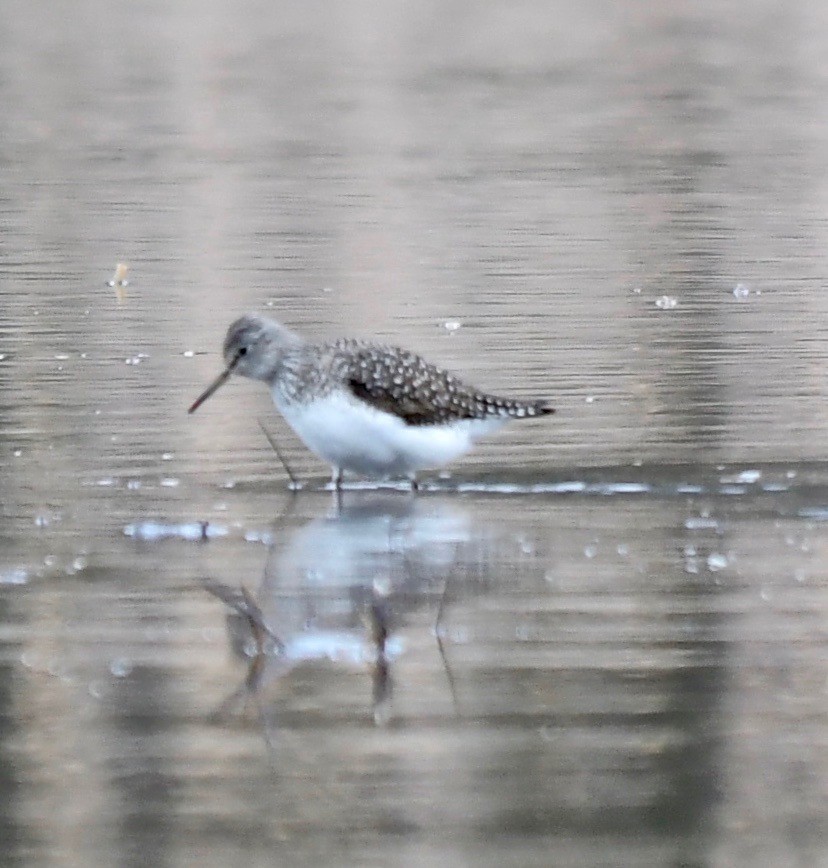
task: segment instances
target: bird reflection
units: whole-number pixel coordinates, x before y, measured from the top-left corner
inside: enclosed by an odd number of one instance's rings
[[[440,625],[449,578],[462,550],[466,560],[472,536],[467,514],[453,505],[449,508],[427,500],[357,493],[342,502],[330,514],[313,519],[286,536],[278,532],[269,553],[262,584],[255,597],[248,589],[208,580],[203,587],[229,607],[229,636],[235,654],[250,661],[244,683],[222,703],[216,714],[221,717],[242,703],[254,702],[262,716],[261,698],[265,685],[282,679],[291,669],[303,663],[322,660],[371,672],[373,721],[379,726],[391,722],[393,691],[392,665],[404,649],[398,630],[407,612],[431,606],[434,612],[433,625],[453,702],[453,682],[440,637]]]

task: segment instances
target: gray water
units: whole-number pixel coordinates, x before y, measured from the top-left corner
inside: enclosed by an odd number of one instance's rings
[[[827,642],[828,464],[825,459],[828,211],[828,8],[822,2],[570,3],[243,2],[38,4],[5,0],[0,37],[0,855],[4,865],[828,865]],[[327,470],[292,437],[259,384],[234,380],[191,418],[185,408],[220,368],[220,344],[228,322],[248,309],[271,313],[313,339],[348,334],[403,344],[488,390],[552,400],[557,415],[506,429],[443,473],[426,474],[421,493],[354,486],[337,503],[324,488]],[[294,492],[259,423],[275,437],[303,488]],[[117,261],[130,263],[128,287],[108,287]]]

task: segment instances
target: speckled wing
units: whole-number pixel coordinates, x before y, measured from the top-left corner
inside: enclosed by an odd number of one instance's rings
[[[418,426],[445,424],[466,419],[485,419],[494,417],[521,418],[543,415],[554,412],[544,401],[525,402],[486,394],[469,387],[450,372],[428,363],[418,355],[395,347],[377,346],[348,341],[341,344],[342,353],[338,359],[344,370],[340,371],[341,378],[354,396],[379,410],[398,416],[409,425]]]

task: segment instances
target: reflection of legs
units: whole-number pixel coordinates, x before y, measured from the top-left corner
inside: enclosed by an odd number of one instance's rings
[[[261,419],[258,419],[259,426],[265,435],[273,450],[282,464],[288,476],[290,483],[290,487],[295,490],[299,487],[297,481],[279,449],[275,440],[266,428]]]
[[[443,633],[442,620],[446,605],[446,601],[451,573],[446,576],[436,615],[434,630],[438,649],[445,671],[448,684],[455,713],[457,713],[457,698],[454,677],[447,658],[443,642]]]

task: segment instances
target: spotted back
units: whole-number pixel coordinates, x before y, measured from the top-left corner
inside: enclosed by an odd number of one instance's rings
[[[549,414],[555,411],[543,401],[523,401],[486,394],[464,384],[459,378],[447,371],[429,363],[416,354],[396,347],[380,346],[344,339],[330,346],[333,351],[332,365],[340,382],[357,398],[380,410],[396,415],[410,425],[418,426],[439,424],[466,419],[484,419],[493,417],[524,418]]]

